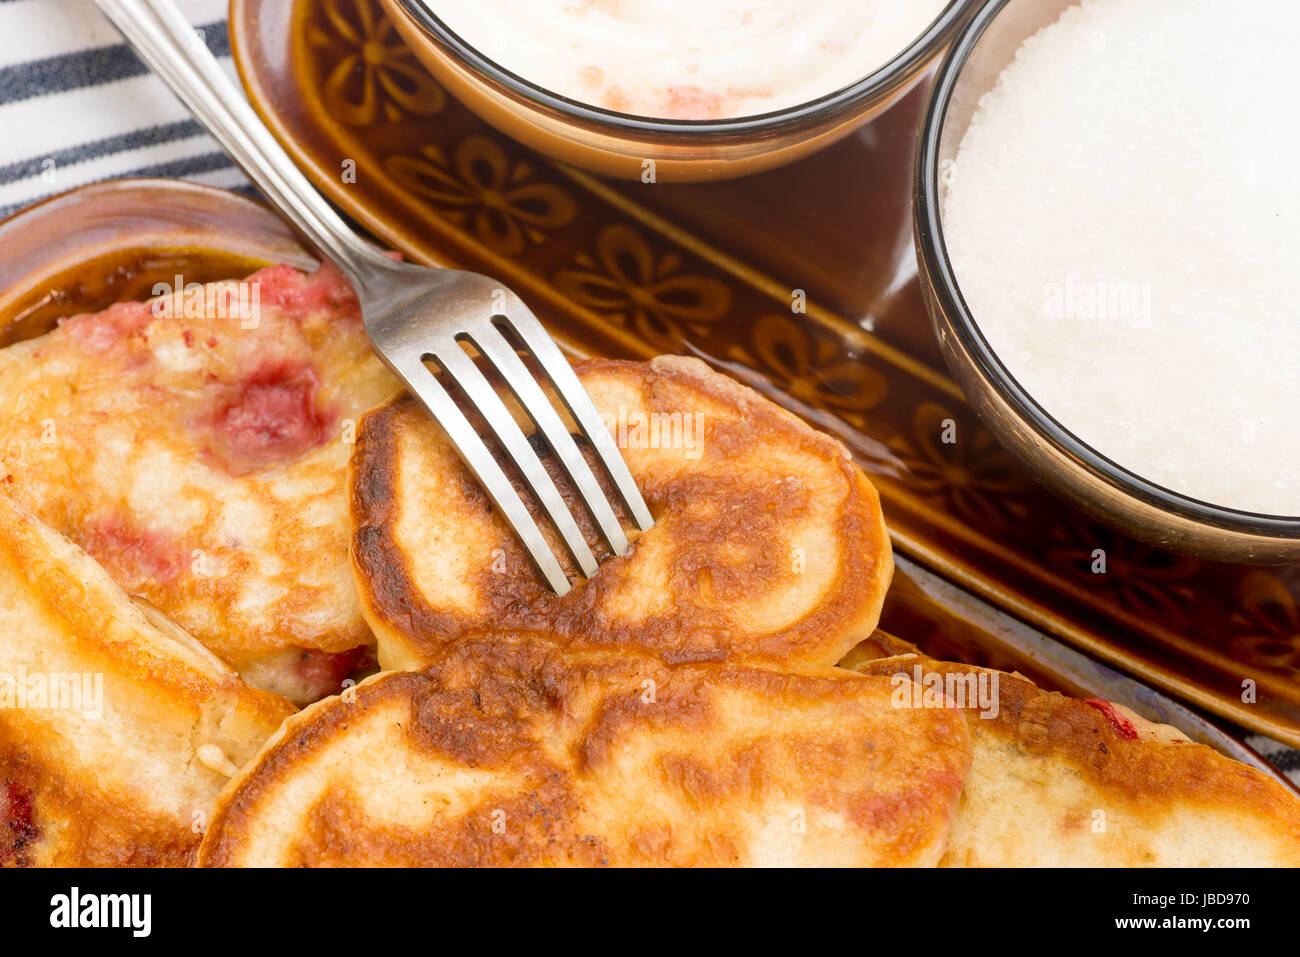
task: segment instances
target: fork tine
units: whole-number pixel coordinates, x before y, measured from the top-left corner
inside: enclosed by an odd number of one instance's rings
[[[557,528],[585,576],[590,578],[597,570],[597,562],[573,516],[542,462],[511,414],[484,375],[456,341],[451,341],[444,349],[430,349],[430,354],[456,381],[470,402],[483,417],[520,471]]]
[[[553,590],[560,596],[567,594],[571,586],[561,566],[513,485],[473,427],[431,371],[421,363],[416,363],[414,368],[393,367],[408,388],[422,403],[446,433],[463,461],[487,492],[497,508],[514,530]]]
[[[615,555],[625,555],[629,542],[610,503],[582,453],[549,399],[511,345],[493,326],[480,333],[470,333],[468,337],[473,344],[497,369],[521,405],[542,432],[592,514]]]
[[[647,530],[653,526],[653,518],[614,440],[566,357],[535,316],[516,297],[510,306],[510,314],[501,317],[518,335],[549,377],[557,392],[594,448],[640,529]]]

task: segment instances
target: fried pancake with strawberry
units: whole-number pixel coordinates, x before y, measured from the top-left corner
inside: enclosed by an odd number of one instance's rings
[[[645,653],[595,648],[583,651],[533,635],[470,638],[450,647],[426,671],[383,673],[295,715],[223,794],[199,856],[206,866],[647,866],[926,865],[940,859],[969,759],[967,723],[957,710],[905,711],[892,707],[890,681],[831,668],[792,672],[715,662],[669,665]]]
[[[99,314],[72,317],[48,334],[0,349],[0,488],[86,550],[129,592],[146,598],[256,685],[305,703],[337,689],[341,678],[366,661],[372,639],[358,608],[347,558],[346,468],[357,423],[365,412],[392,396],[398,386],[369,347],[354,294],[335,270],[326,267],[309,277],[285,266],[260,271],[242,282],[193,286],[145,303],[120,303]]]
[[[190,863],[218,791],[295,709],[287,700],[250,687],[210,652],[150,607],[133,602],[92,558],[0,494],[0,754],[0,865],[73,866],[182,866]]]
[[[1102,700],[1082,700],[1043,690],[1024,677],[910,654],[855,662],[858,673],[894,678],[902,689],[930,688],[951,705],[961,705],[968,722],[974,754],[942,861],[942,866],[1141,867],[1300,866],[1300,800],[1278,782],[1203,745],[1192,742],[1173,727],[1149,722],[1125,707]],[[907,695],[905,703],[925,705],[925,696]]]

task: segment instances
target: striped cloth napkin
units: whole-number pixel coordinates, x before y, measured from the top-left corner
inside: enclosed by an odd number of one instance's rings
[[[90,0],[0,0],[0,143],[0,217],[52,194],[86,183],[111,178],[142,176],[178,178],[251,193],[252,187],[215,142],[190,119],[185,109],[130,51]],[[213,52],[233,77],[226,23],[227,0],[177,0]],[[1300,752],[1266,738],[1252,735],[1249,743],[1300,783]]]
[[[130,176],[182,178],[225,188],[251,189],[242,174],[174,97],[123,44],[118,34],[90,0],[0,0],[0,193],[0,217],[49,195],[93,181]],[[233,77],[226,23],[227,0],[180,0],[179,5]]]

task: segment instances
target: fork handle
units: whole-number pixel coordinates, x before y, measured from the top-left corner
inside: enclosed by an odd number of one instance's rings
[[[98,5],[136,51],[163,80],[278,209],[320,253],[340,267],[359,292],[367,278],[393,264],[376,246],[360,238],[325,201],[273,137],[172,0],[95,0]]]

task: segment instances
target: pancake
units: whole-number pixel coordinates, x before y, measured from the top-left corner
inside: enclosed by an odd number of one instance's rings
[[[304,702],[336,690],[342,677],[365,661],[372,639],[357,606],[347,556],[346,468],[356,421],[398,389],[368,345],[355,297],[336,271],[325,268],[311,276],[275,266],[238,283],[220,283],[64,321],[53,333],[0,349],[0,486],[44,521],[91,553],[128,592],[143,596],[257,685]]]
[[[1151,723],[1122,706],[1099,700],[1085,701],[1042,690],[1024,677],[908,654],[854,664],[855,671],[881,677],[903,675],[908,689],[929,681],[942,681],[963,699],[974,755],[942,861],[942,866],[1027,867],[1177,867],[1300,866],[1300,800],[1271,778],[1188,739],[1172,727]],[[988,692],[983,705],[975,700],[969,681],[983,675]],[[995,696],[989,677],[998,676]]]
[[[205,866],[500,866],[933,865],[943,852],[950,818],[969,759],[966,723],[956,711],[903,712],[890,706],[891,682],[835,669],[789,674],[723,663],[667,665],[646,654],[599,649],[577,652],[540,640],[496,636],[459,642],[424,672],[379,674],[296,715],[222,795],[198,859]]]
[[[134,603],[91,558],[0,494],[0,725],[0,864],[50,866],[178,866],[190,863],[216,794],[236,766],[248,760],[294,709],[286,700],[251,688],[202,646],[151,609]]]
[[[377,638],[380,662],[387,669],[415,669],[433,661],[447,644],[479,633],[537,631],[577,644],[642,648],[670,663],[698,661],[761,661],[783,667],[829,666],[874,630],[894,565],[876,491],[840,445],[749,390],[692,359],[662,357],[646,363],[595,359],[575,364],[579,376],[612,432],[656,521],[623,557],[609,557],[589,582],[579,578],[571,560],[565,569],[576,586],[563,598],[554,595],[441,432],[413,400],[405,396],[368,415],[363,423],[351,467],[352,555],[363,611]],[[551,455],[542,458],[595,548],[598,536]],[[530,502],[557,555],[565,555],[559,539]]]

